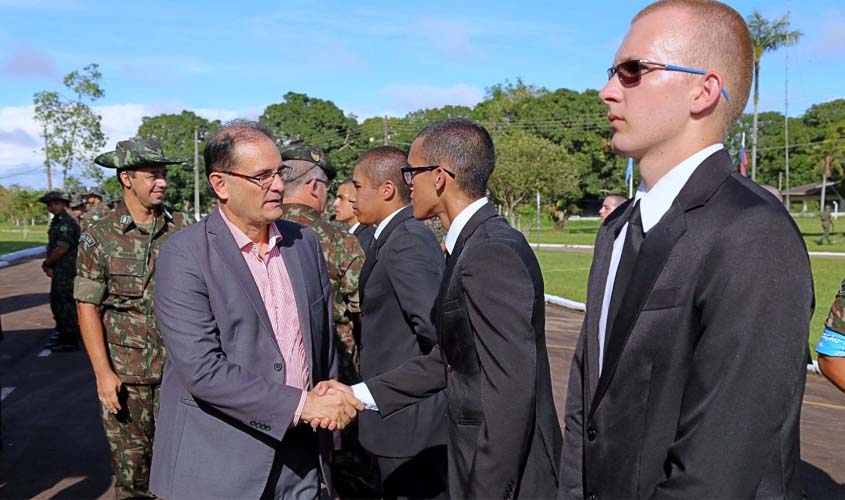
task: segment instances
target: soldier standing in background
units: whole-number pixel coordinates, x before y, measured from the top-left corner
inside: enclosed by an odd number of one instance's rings
[[[304,145],[282,147],[281,154],[283,164],[292,168],[290,178],[286,181],[283,205],[285,219],[297,222],[313,229],[319,237],[329,272],[329,276],[334,292],[333,314],[339,349],[339,380],[358,381],[358,352],[353,332],[353,324],[360,312],[358,292],[358,282],[364,259],[364,254],[357,240],[341,225],[330,221],[322,215],[327,208],[328,183],[337,175],[329,157],[317,148]]]
[[[167,183],[166,166],[185,161],[166,158],[156,138],[137,138],[117,143],[116,150],[99,155],[94,161],[103,167],[116,169],[123,193],[123,201],[85,231],[80,239],[77,277],[74,288],[83,340],[96,375],[98,396],[102,404],[103,425],[110,445],[115,481],[115,498],[154,498],[148,491],[150,465],[160,384],[166,352],[155,323],[153,296],[155,261],[160,247],[168,237],[190,224],[186,215],[168,210],[163,204]]]
[[[366,253],[366,248],[373,239],[373,235],[375,231],[375,226],[362,224],[358,220],[354,213],[353,204],[355,200],[356,192],[352,179],[351,178],[344,181],[338,186],[335,200],[331,203],[334,210],[334,220],[348,227],[348,232],[357,238],[362,248]]]
[[[79,223],[82,216],[84,215],[86,207],[84,200],[82,195],[77,195],[73,196],[69,205],[69,212],[76,220]]]
[[[819,240],[817,242],[818,245],[821,245],[823,241],[827,241],[828,245],[832,244],[830,237],[831,228],[832,224],[832,220],[831,207],[827,206],[821,211],[820,218],[820,222],[822,227],[823,233]]]
[[[103,189],[99,187],[93,187],[90,191],[84,194],[85,200],[85,216],[79,221],[83,231],[102,218],[110,209],[108,205],[104,201],[105,193]]]
[[[40,199],[46,204],[48,210],[53,216],[48,231],[47,257],[42,264],[42,269],[47,276],[51,278],[50,299],[51,310],[55,320],[57,335],[46,346],[54,352],[65,352],[78,350],[79,331],[75,303],[73,299],[73,286],[76,269],[77,248],[80,236],[80,227],[76,220],[67,210],[71,199],[61,191],[50,191]]]

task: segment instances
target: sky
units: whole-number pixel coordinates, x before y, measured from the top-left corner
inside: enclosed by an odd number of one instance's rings
[[[563,1],[559,0],[415,2],[302,0],[221,2],[210,0],[115,2],[80,0],[0,0],[0,183],[46,187],[38,126],[33,119],[32,94],[44,90],[63,90],[61,77],[90,63],[99,63],[106,97],[96,102],[109,150],[119,140],[134,136],[143,117],[189,109],[209,119],[257,118],[267,105],[280,102],[289,90],[328,100],[360,120],[381,115],[401,116],[410,111],[450,104],[471,106],[484,99],[488,87],[519,78],[529,84],[554,89],[599,89],[606,81],[606,72],[634,14],[648,2],[624,0]],[[789,50],[789,115],[800,115],[809,105],[845,97],[845,3],[841,0],[804,0],[791,3],[792,28],[805,33],[799,44]],[[760,110],[784,112],[785,50],[765,54],[761,67]],[[770,20],[787,14],[787,0],[737,0],[728,2],[745,17],[756,9]]]

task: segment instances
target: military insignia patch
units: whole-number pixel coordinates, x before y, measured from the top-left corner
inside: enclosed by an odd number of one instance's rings
[[[85,244],[86,247],[90,247],[94,245],[96,242],[92,236],[88,233],[83,233],[80,237],[80,242]]]
[[[124,214],[120,219],[120,224],[128,224],[132,220],[130,215],[126,214]]]
[[[321,155],[318,151],[314,150],[311,150],[310,153],[311,158],[313,159],[315,163],[318,163],[321,159]]]
[[[66,225],[60,225],[58,229],[59,229],[59,231],[63,232],[63,233],[68,231],[68,226]]]

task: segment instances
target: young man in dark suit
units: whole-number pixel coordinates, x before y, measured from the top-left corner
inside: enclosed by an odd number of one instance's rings
[[[407,163],[406,153],[394,147],[382,146],[364,153],[356,162],[353,179],[356,190],[354,211],[359,220],[375,229],[359,282],[362,316],[360,359],[362,379],[375,377],[421,355],[428,354],[438,341],[432,314],[445,264],[437,239],[425,224],[414,219],[409,188],[404,182],[401,170]],[[377,456],[385,498],[433,498],[446,493],[446,411],[445,396],[442,392],[384,418],[376,412],[362,412],[359,422],[359,439],[364,448]]]
[[[561,433],[553,401],[545,340],[543,279],[535,255],[522,234],[509,226],[485,197],[487,183],[496,163],[491,135],[477,123],[464,119],[450,119],[429,125],[417,136],[409,151],[408,166],[402,169],[406,182],[411,185],[415,219],[439,218],[448,232],[446,238],[447,264],[434,313],[440,348],[353,388],[364,403],[374,404],[385,417],[445,388],[448,408],[448,446],[449,490],[451,498],[552,498],[557,494]]]
[[[699,0],[671,0],[654,3],[636,15],[608,73],[609,81],[598,95],[608,106],[613,148],[618,155],[636,158],[643,181],[635,198],[617,208],[603,223],[597,237],[589,281],[586,314],[570,373],[566,410],[561,496],[565,498],[799,498],[799,422],[804,385],[808,327],[814,301],[808,257],[802,238],[783,206],[756,184],[736,171],[722,143],[730,126],[741,114],[748,99],[753,63],[751,36],[741,15],[722,3]]]

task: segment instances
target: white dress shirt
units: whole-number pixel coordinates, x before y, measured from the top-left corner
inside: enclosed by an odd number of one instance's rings
[[[680,163],[661,178],[650,190],[646,191],[641,183],[635,196],[635,200],[639,200],[644,234],[648,232],[656,225],[669,209],[677,196],[697,168],[707,157],[724,148],[723,144],[714,144],[699,151]],[[603,296],[599,327],[598,345],[599,349],[599,376],[603,366],[604,348],[609,308],[617,271],[623,248],[628,226],[627,221],[614,241],[608,274]]]
[[[354,235],[355,230],[360,226],[360,222],[356,222],[353,226],[348,229],[348,231],[349,233]]]
[[[398,209],[390,214],[381,221],[376,227],[374,234],[374,239],[378,239],[380,235],[388,225],[393,218],[402,210],[407,207],[407,205]]]
[[[445,244],[450,255],[453,251],[459,235],[472,216],[488,202],[488,198],[484,197],[475,201],[462,210],[454,219],[446,235]],[[373,397],[365,383],[361,382],[352,386],[354,396],[365,405],[365,409],[378,411],[378,408]],[[385,218],[378,226],[373,237],[377,238],[381,231],[387,224],[392,217],[396,215],[398,211]]]

